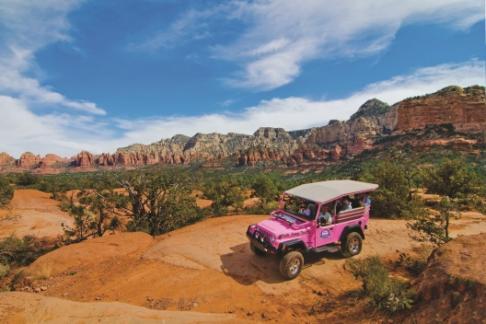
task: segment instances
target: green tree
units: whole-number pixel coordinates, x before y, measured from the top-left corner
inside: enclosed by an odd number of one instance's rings
[[[218,179],[212,179],[205,184],[204,191],[207,198],[213,200],[213,212],[217,215],[221,215],[226,213],[229,206],[239,209],[243,208],[244,198],[242,187],[236,180],[229,177],[223,177]]]
[[[480,185],[478,176],[467,164],[464,160],[456,159],[448,159],[438,165],[427,170],[425,177],[426,181],[424,183],[429,192],[447,196],[451,198],[456,198],[460,196],[465,196],[479,191]]]
[[[123,187],[127,191],[130,205],[131,222],[128,227],[133,230],[140,230],[148,232],[152,235],[156,235],[170,231],[195,221],[201,217],[201,213],[196,204],[195,198],[191,195],[192,191],[191,179],[183,172],[172,170],[166,170],[160,173],[136,172],[120,182]]]
[[[6,178],[2,177],[0,177],[0,207],[2,207],[8,204],[13,197],[14,191],[14,189]]]
[[[91,221],[90,227],[93,227],[97,230],[93,234],[98,236],[102,236],[108,227],[107,220],[109,216],[114,214],[116,207],[124,207],[123,199],[123,195],[117,193],[110,189],[96,189],[94,190],[89,190],[81,191],[78,195],[79,202],[84,208],[84,212],[89,214]]]
[[[405,168],[403,164],[397,163],[387,160],[375,161],[367,165],[364,169],[361,178],[363,180],[379,184],[379,189],[373,193],[373,200],[372,209],[374,214],[386,217],[406,217],[410,216],[418,211],[420,204],[418,200],[411,193],[414,187],[414,182],[413,178],[416,174],[416,171],[410,168]]]
[[[418,241],[423,242],[430,242],[438,246],[442,245],[450,240],[449,226],[451,217],[454,215],[455,205],[453,200],[446,196],[447,197],[442,198],[439,204],[437,214],[431,213],[419,215],[415,220],[407,225],[410,228],[415,231],[412,237]]]
[[[265,202],[270,200],[274,200],[279,194],[279,190],[277,186],[273,180],[267,174],[263,174],[258,176],[252,186],[252,188],[255,192],[255,194],[259,197]]]

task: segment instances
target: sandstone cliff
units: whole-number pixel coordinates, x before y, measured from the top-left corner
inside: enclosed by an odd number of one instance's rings
[[[193,136],[177,135],[148,145],[136,144],[119,149],[114,153],[105,153],[95,156],[89,152],[83,151],[69,161],[54,155],[48,155],[42,158],[31,153],[25,153],[15,162],[6,154],[0,154],[0,169],[11,169],[14,163],[17,169],[26,170],[52,168],[72,168],[89,170],[97,167],[108,168],[128,168],[156,164],[180,164],[203,163],[210,166],[226,164],[245,166],[255,166],[261,164],[304,165],[309,163],[320,164],[351,158],[366,150],[377,148],[385,149],[385,142],[416,147],[425,147],[433,145],[451,145],[455,147],[466,147],[475,145],[477,140],[461,136],[486,132],[486,99],[484,87],[476,86],[465,88],[451,86],[428,95],[403,100],[391,106],[377,99],[368,100],[346,121],[332,120],[325,126],[291,132],[280,128],[262,127],[252,135],[230,133],[225,135],[216,133],[206,134],[197,134]],[[430,131],[434,126],[440,130]],[[447,131],[439,131],[445,127]]]

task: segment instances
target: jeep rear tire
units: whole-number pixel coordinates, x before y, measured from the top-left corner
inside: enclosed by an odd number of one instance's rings
[[[254,243],[250,243],[250,248],[253,253],[258,256],[265,256],[265,252],[260,249],[253,244]]]
[[[293,279],[299,275],[301,271],[304,264],[304,258],[301,252],[295,251],[291,251],[284,256],[280,261],[280,267],[279,265],[280,272],[284,278],[289,280]]]
[[[345,239],[341,244],[341,251],[343,256],[347,258],[352,256],[357,255],[361,252],[362,246],[362,238],[360,234],[356,232],[352,232],[348,234],[347,235]]]

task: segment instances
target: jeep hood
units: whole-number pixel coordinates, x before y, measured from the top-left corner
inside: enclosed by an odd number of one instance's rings
[[[272,217],[272,218],[264,220],[257,224],[257,225],[263,229],[276,235],[284,234],[292,232],[302,227],[296,224],[291,224],[283,220],[279,219],[275,217]]]

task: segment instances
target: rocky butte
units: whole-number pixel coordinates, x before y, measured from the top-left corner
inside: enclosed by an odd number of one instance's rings
[[[428,95],[406,99],[396,103],[391,106],[377,99],[368,100],[346,121],[332,120],[325,126],[295,131],[287,131],[281,128],[264,127],[259,129],[252,135],[232,133],[224,134],[197,134],[193,136],[178,135],[148,145],[136,144],[119,149],[114,153],[106,153],[95,155],[85,151],[70,159],[64,159],[52,154],[42,157],[26,152],[17,160],[4,153],[0,153],[0,171],[13,171],[54,172],[92,170],[98,168],[131,168],[148,165],[159,164],[171,165],[201,163],[207,166],[231,165],[236,166],[278,165],[290,166],[323,165],[344,159],[350,159],[366,150],[383,149],[390,145],[410,145],[417,149],[438,145],[468,148],[485,145],[486,133],[486,104],[485,87],[475,86],[465,88],[450,86]]]

